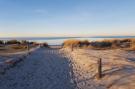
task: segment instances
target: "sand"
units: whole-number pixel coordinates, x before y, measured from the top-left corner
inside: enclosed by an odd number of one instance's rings
[[[5,52],[0,53],[0,62],[3,62],[9,59],[16,58],[17,58],[26,54],[28,54],[28,52],[32,52],[39,48],[39,45],[38,47],[32,48],[28,51],[28,50],[21,51],[9,53]]]
[[[105,50],[75,49],[72,53],[70,49],[58,49],[52,48],[54,49],[44,48],[38,48],[33,52],[25,59],[14,67],[7,71],[4,75],[0,75],[0,89],[134,89],[135,85],[135,60],[134,62],[135,56],[135,52],[128,52],[123,50],[117,49],[119,50]],[[97,70],[97,60],[102,57],[103,69],[103,75],[102,79],[98,79],[96,78]]]
[[[135,52],[130,52],[118,49],[114,50],[94,50],[88,49],[90,50],[79,49],[75,49],[72,53],[69,49],[65,49],[62,51],[66,52],[66,55],[68,55],[72,57],[71,60],[73,68],[74,79],[77,85],[77,88],[80,89],[135,89]],[[100,58],[102,58],[102,63],[103,69],[102,71],[103,75],[102,79],[98,79],[96,78],[97,70],[97,60]]]
[[[38,49],[29,56],[22,62],[18,64],[15,68],[10,69],[5,75],[1,75],[0,78],[0,89],[74,89],[75,86],[73,81],[72,80],[72,75],[71,71],[72,71],[70,67],[70,62],[66,57],[60,56],[63,54],[58,51],[60,50],[54,49]]]

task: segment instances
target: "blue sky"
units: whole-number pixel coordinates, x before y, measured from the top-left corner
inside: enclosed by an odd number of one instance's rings
[[[0,35],[1,37],[12,36],[84,36],[103,35],[135,35],[135,0],[0,0]]]

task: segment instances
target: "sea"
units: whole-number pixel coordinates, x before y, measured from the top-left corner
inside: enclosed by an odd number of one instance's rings
[[[107,39],[120,39],[131,38],[135,38],[135,36],[96,36],[94,37],[8,37],[0,38],[0,40],[26,40],[31,42],[32,41],[40,43],[42,43],[46,42],[50,45],[60,45],[66,40],[73,39],[82,40],[95,41]]]

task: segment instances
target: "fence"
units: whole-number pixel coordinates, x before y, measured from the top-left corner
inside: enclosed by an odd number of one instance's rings
[[[97,68],[98,72],[97,70],[97,76],[96,74],[97,79],[101,79],[103,77],[102,70],[102,58],[95,57],[98,58],[97,63]],[[71,46],[71,51],[74,51],[74,45]]]

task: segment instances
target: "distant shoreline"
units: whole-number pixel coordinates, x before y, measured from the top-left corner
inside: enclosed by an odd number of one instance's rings
[[[14,39],[19,40],[45,40],[43,39],[48,40],[54,39],[52,40],[57,39],[69,39],[82,38],[135,38],[135,36],[88,36],[86,37],[0,37],[0,40],[10,40]]]
[[[36,42],[41,43],[46,42],[50,45],[60,45],[66,40],[70,39],[85,40],[94,41],[108,39],[122,39],[135,38],[135,36],[95,36],[91,37],[1,37],[0,40],[6,40],[4,41],[9,40],[24,40]]]

